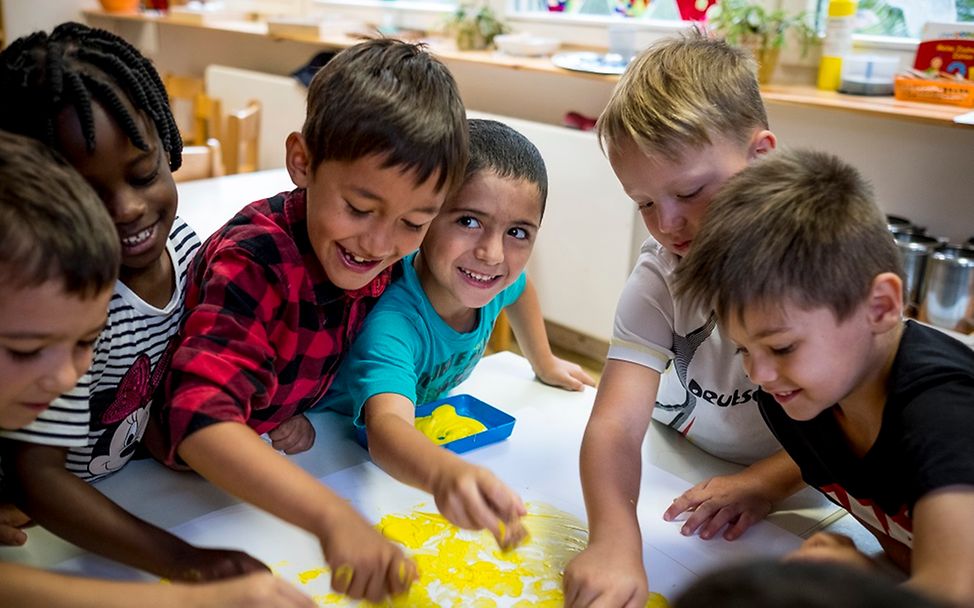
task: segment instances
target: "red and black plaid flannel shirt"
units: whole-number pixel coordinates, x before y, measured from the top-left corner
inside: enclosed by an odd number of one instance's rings
[[[264,433],[315,405],[330,385],[349,344],[360,329],[362,321],[391,280],[392,268],[384,271],[368,285],[356,291],[345,291],[331,284],[310,243],[307,230],[305,190],[299,189],[250,204],[204,243],[191,268],[186,291],[186,317],[171,364],[157,418],[158,425],[149,446],[154,455],[173,467],[179,444],[191,434],[215,422],[234,421],[249,425],[258,433]]]

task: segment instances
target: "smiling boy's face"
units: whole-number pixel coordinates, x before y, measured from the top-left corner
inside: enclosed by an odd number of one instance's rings
[[[397,166],[383,167],[383,157],[369,156],[350,161],[324,161],[311,171],[303,141],[296,132],[288,138],[289,171],[295,184],[307,189],[307,224],[311,243],[330,281],[341,289],[354,290],[366,286],[384,270],[418,247],[445,199],[446,192],[437,186],[437,174],[417,185],[415,175]]]
[[[108,306],[112,293],[112,288],[87,298],[65,293],[59,281],[49,281],[39,286],[7,289],[0,297],[0,428],[11,430],[20,428],[34,421],[56,397],[71,389],[90,365],[93,345],[106,323]]]
[[[430,302],[441,316],[448,318],[467,310],[481,308],[517,279],[528,262],[541,221],[541,199],[537,186],[527,181],[503,178],[489,171],[481,171],[469,179],[433,222],[425,240],[417,264],[417,271]]]
[[[866,370],[873,369],[876,357],[874,328],[868,321],[869,310],[863,304],[844,320],[839,321],[831,309],[823,306],[804,308],[787,301],[782,303],[746,305],[741,315],[733,313],[728,316],[725,325],[726,334],[738,347],[744,368],[749,378],[777,401],[789,417],[798,420],[809,420],[855,393],[865,381]]]

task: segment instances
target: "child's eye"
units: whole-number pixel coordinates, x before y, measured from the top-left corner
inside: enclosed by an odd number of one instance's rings
[[[133,185],[140,187],[148,186],[154,182],[157,178],[159,174],[158,169],[154,169],[151,173],[141,176],[134,176],[131,181]]]
[[[355,207],[350,202],[346,201],[347,207],[351,214],[355,216],[361,217],[369,215],[369,211],[362,210]]]
[[[477,219],[471,216],[463,216],[457,219],[458,224],[467,228],[474,229],[478,228],[482,225]]]
[[[6,351],[12,360],[22,362],[30,361],[35,358],[40,354],[42,349],[38,349],[29,351],[22,351],[6,348]]]
[[[405,220],[402,221],[409,230],[417,232],[422,230],[427,224],[418,224]]]
[[[637,202],[637,209],[640,210],[646,210],[650,209],[653,205],[653,201],[640,201],[642,202]]]
[[[703,189],[702,186],[689,193],[677,195],[677,198],[682,199],[691,199],[700,194]]]
[[[735,355],[747,355],[748,351],[744,347],[738,346],[735,350]]]
[[[769,349],[774,355],[779,356],[786,355],[790,353],[794,350],[794,344],[790,344],[783,347],[772,347]]]
[[[521,240],[526,240],[530,238],[530,233],[523,228],[517,227],[509,229],[508,234],[516,239]]]

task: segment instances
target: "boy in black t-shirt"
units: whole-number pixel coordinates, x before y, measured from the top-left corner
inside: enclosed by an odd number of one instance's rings
[[[803,150],[779,154],[749,167],[730,180],[711,207],[690,253],[677,270],[677,292],[706,305],[712,303],[727,334],[738,346],[746,372],[761,388],[758,402],[766,422],[800,468],[804,479],[851,513],[876,536],[890,558],[910,575],[909,585],[941,599],[964,605],[974,605],[974,443],[969,434],[974,425],[974,351],[942,333],[912,321],[903,322],[902,271],[897,251],[869,188],[856,171],[831,155]],[[809,539],[798,552],[799,557],[872,565],[847,537],[821,533]]]

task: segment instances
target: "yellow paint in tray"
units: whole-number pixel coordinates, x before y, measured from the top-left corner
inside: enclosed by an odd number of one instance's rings
[[[416,418],[415,427],[432,440],[436,445],[441,445],[485,431],[487,426],[475,418],[459,415],[453,405],[446,403],[437,407],[430,415]]]

